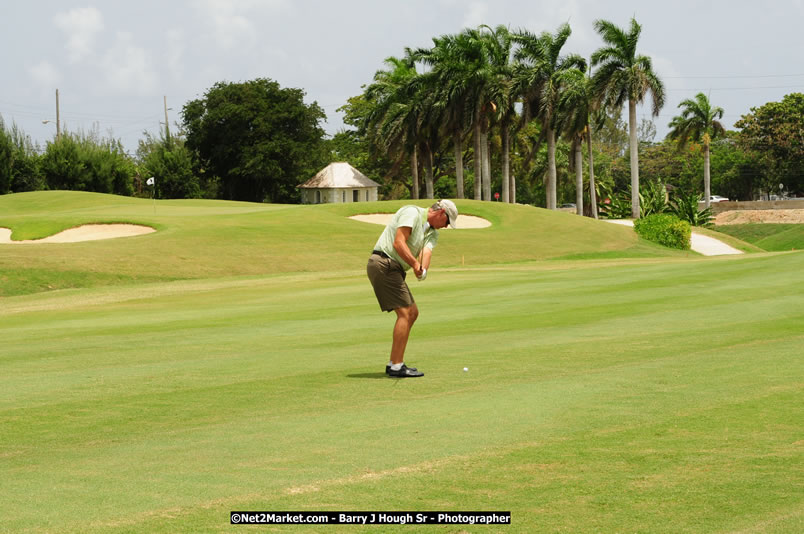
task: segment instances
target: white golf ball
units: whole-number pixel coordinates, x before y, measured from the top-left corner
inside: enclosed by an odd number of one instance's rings
[[[463,370],[464,372],[468,372],[468,367],[464,367]]]

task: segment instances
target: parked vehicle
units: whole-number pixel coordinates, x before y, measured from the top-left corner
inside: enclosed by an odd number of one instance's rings
[[[710,198],[710,203],[717,202],[722,202],[729,201],[729,199],[728,198],[716,195],[711,195]]]

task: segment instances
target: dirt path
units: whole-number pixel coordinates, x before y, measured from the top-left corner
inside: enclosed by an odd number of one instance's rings
[[[691,250],[706,256],[738,254],[743,254],[743,252],[732,247],[714,238],[691,231]],[[633,227],[633,220],[610,220],[602,219],[607,222]]]
[[[726,225],[756,223],[784,223],[799,224],[804,223],[804,209],[775,209],[771,210],[735,210],[722,212],[716,216],[714,221],[715,225]]]

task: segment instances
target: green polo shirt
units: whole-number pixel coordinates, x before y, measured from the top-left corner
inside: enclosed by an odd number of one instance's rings
[[[411,268],[397,253],[393,246],[398,227],[411,227],[411,234],[407,241],[407,245],[413,255],[418,258],[419,254],[425,246],[431,250],[436,246],[439,232],[427,224],[427,217],[428,209],[409,205],[401,208],[395,213],[385,228],[373,249],[383,252],[401,264],[406,271]]]

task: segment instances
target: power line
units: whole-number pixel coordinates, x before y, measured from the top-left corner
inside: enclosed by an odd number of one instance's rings
[[[695,75],[673,76],[667,76],[662,78],[667,79],[727,79],[731,78],[736,79],[773,78],[788,77],[804,77],[804,74],[776,74],[774,75]]]
[[[743,90],[777,89],[789,89],[804,88],[804,84],[798,84],[800,85],[786,86],[765,86],[743,87],[732,87],[710,88],[705,89],[708,91],[720,91]],[[696,91],[696,89],[666,89],[666,91],[671,92],[689,92]]]

